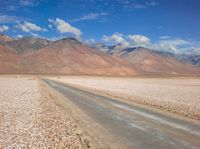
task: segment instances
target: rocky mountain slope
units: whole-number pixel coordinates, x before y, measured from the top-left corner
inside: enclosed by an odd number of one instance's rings
[[[193,53],[195,54],[185,54],[178,56],[178,60],[179,59],[182,61],[184,61],[192,64],[196,66],[200,67],[200,54],[199,54]]]
[[[120,45],[115,45],[117,46],[111,46],[100,48],[98,48],[102,46],[95,47],[95,48],[107,53],[111,55],[118,56],[122,58],[131,63],[135,68],[135,69],[139,70],[143,73],[141,74],[150,75],[162,75],[169,74],[167,75],[187,74],[200,74],[199,68],[198,68],[191,64],[187,61],[182,61],[177,59],[176,56],[171,53],[159,51],[155,51],[142,47],[124,48],[124,47]]]
[[[29,52],[32,51],[36,51],[46,46],[50,43],[50,41],[40,38],[26,37],[22,37],[24,38],[20,38],[16,40],[7,41],[6,44],[11,47],[16,51],[19,53]]]
[[[116,54],[123,58],[127,60],[133,64],[138,69],[139,69],[148,74],[184,74],[191,73],[195,74],[199,72],[199,70],[194,66],[190,64],[181,62],[173,57],[160,55],[155,52],[151,51],[151,50],[140,47],[136,48],[130,48],[126,49]]]
[[[196,67],[192,65],[178,60],[173,56],[169,54],[161,53],[157,52],[141,47],[130,48],[126,48],[121,45],[109,46],[99,44],[99,47],[92,48],[81,42],[73,38],[66,38],[55,41],[49,41],[45,39],[29,37],[26,37],[17,39],[13,39],[4,35],[0,35],[0,73],[20,73],[43,74],[61,74],[84,75],[187,75],[194,76],[200,74],[200,68]]]
[[[140,73],[133,68],[129,63],[122,59],[118,57],[114,57],[101,52],[95,50],[80,42],[73,38],[67,38],[52,42],[47,41],[39,39],[31,39],[24,38],[20,39],[14,40],[12,42],[8,41],[0,44],[0,73],[22,73],[45,74],[65,74],[88,75],[134,75]],[[18,46],[14,46],[10,43],[19,43],[19,42],[23,44],[15,44],[20,46],[20,50],[18,50]],[[41,46],[43,48],[38,48]]]

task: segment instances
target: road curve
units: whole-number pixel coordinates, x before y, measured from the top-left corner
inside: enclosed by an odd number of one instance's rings
[[[200,125],[194,124],[183,120],[177,119],[168,115],[132,105],[127,104],[110,98],[98,95],[76,88],[53,81],[45,79],[42,80],[47,84],[65,96],[72,103],[79,107],[82,111],[102,126],[112,134],[118,138],[127,148],[146,149],[200,149]]]

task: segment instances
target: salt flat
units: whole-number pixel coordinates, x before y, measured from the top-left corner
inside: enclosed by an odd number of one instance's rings
[[[53,79],[61,82],[77,86],[87,89],[100,92],[106,94],[121,98],[121,99],[149,105],[168,111],[176,113],[195,119],[200,119],[200,78],[129,78],[95,77],[79,77],[71,76],[67,77],[53,78]]]

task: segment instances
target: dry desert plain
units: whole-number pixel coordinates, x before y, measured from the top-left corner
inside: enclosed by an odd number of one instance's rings
[[[1,76],[0,79],[0,148],[67,148],[71,149],[80,148],[98,148],[90,137],[85,134],[84,128],[80,127],[67,110],[59,106],[55,101],[56,99],[49,92],[42,82],[42,81],[33,76]],[[200,119],[200,78],[141,78],[103,77],[79,76],[69,76],[65,77],[47,77],[46,78],[70,85],[101,94],[118,97],[116,98],[125,102],[140,103],[156,107],[183,115],[193,119]]]
[[[85,89],[116,97],[124,101],[130,101],[134,103],[139,103],[151,106],[166,111],[188,117],[193,119],[200,120],[200,78],[151,78],[145,77],[141,78],[137,77],[128,78],[122,77],[90,77],[84,76],[80,77],[73,76],[69,77],[65,77],[51,78],[51,79],[65,83]]]
[[[82,135],[82,131],[71,118],[69,114],[55,103],[53,98],[40,83],[36,78],[32,77],[15,77],[11,76],[7,77],[3,76],[4,77],[0,77],[0,149],[15,149],[28,149],[26,148],[35,149],[56,148],[81,149],[88,148],[88,140]]]

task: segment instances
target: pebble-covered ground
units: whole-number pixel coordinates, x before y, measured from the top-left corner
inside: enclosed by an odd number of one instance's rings
[[[76,149],[85,148],[79,137],[81,130],[77,130],[77,126],[71,119],[66,117],[63,110],[56,105],[54,103],[47,92],[42,92],[39,85],[38,81],[34,79],[22,78],[13,78],[11,77],[7,78],[3,77],[5,78],[0,78],[0,148],[7,149],[28,149],[26,148],[35,149],[44,149],[48,148],[57,149],[55,148],[63,149],[61,148]]]
[[[169,111],[183,115],[191,118],[200,120],[200,78],[141,78],[129,78],[95,77],[74,77],[69,77],[54,78],[55,80],[82,87],[87,89],[92,90],[98,91],[106,94],[118,97],[122,99],[130,100],[139,103],[147,104],[164,110]]]

